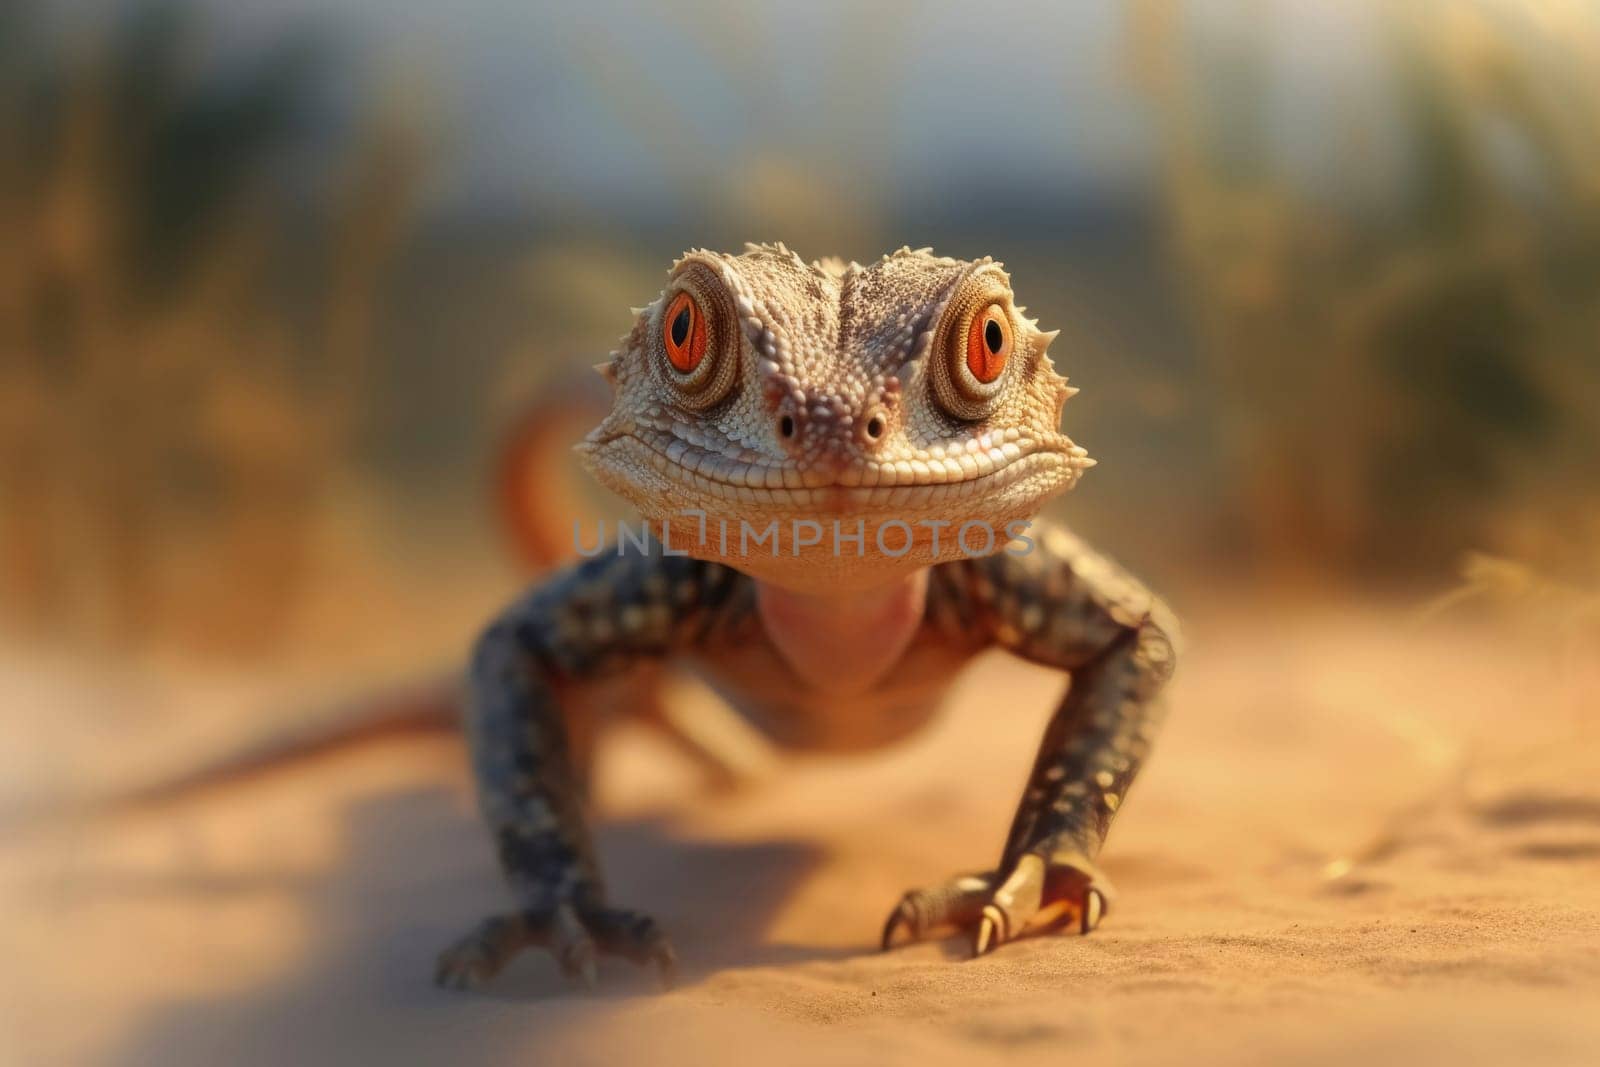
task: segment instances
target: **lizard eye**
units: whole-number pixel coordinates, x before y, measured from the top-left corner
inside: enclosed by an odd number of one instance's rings
[[[723,400],[735,383],[739,362],[737,347],[738,333],[734,309],[720,290],[695,274],[679,283],[681,287],[670,294],[655,326],[659,347],[655,362],[657,374],[678,402],[696,410],[708,409]]]
[[[689,293],[680,291],[670,304],[662,320],[662,339],[668,359],[674,369],[681,374],[692,374],[704,359],[707,343],[707,336],[704,318],[697,303]]]
[[[990,304],[973,317],[969,328],[966,349],[966,365],[973,378],[986,385],[994,382],[1003,371],[1012,349],[1012,337],[1009,321],[998,304]]]
[[[1014,330],[1008,297],[985,277],[977,278],[968,293],[952,301],[941,333],[942,358],[932,361],[930,379],[938,403],[949,415],[962,420],[981,419],[991,414],[1008,382],[1007,368],[1014,351]]]

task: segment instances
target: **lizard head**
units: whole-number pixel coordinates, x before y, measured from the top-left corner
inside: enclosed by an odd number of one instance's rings
[[[723,562],[763,580],[802,591],[870,587],[928,565],[1005,548],[1008,525],[1032,518],[1046,499],[1071,487],[1092,461],[1058,428],[1062,405],[1074,393],[1045,352],[1055,334],[1040,332],[1014,301],[1007,273],[993,260],[959,261],[905,248],[866,266],[828,261],[808,264],[782,246],[750,246],[738,256],[695,250],[676,262],[658,299],[638,312],[633,328],[602,370],[615,386],[614,409],[578,448],[598,480],[630,501],[673,548]]]

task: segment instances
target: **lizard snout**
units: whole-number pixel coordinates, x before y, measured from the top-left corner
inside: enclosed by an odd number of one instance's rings
[[[816,465],[841,469],[874,457],[881,449],[889,435],[890,411],[883,403],[874,403],[863,409],[835,397],[814,399],[804,404],[785,401],[773,414],[773,433],[779,444],[793,457]]]

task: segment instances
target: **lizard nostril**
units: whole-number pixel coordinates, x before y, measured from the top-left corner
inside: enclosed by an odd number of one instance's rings
[[[877,450],[888,431],[888,410],[883,404],[875,404],[862,413],[865,419],[856,423],[857,429],[856,444],[860,447]]]
[[[780,432],[782,437],[786,439],[793,439],[795,432],[795,422],[792,416],[785,414],[780,421]]]

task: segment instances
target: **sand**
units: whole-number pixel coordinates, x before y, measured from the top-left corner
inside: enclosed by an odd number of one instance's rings
[[[1010,1060],[1128,1064],[1600,1064],[1600,723],[1592,676],[1492,630],[1416,629],[1395,613],[1327,610],[1230,613],[1193,621],[1170,726],[1102,856],[1121,898],[1096,935],[1025,940],[975,962],[956,938],[881,954],[873,946],[883,918],[901,890],[992,861],[1059,679],[999,657],[976,665],[935,727],[889,753],[791,762],[759,785],[730,794],[709,789],[650,734],[624,730],[609,740],[600,772],[601,846],[617,901],[653,910],[676,939],[685,972],[667,995],[625,963],[607,963],[597,995],[567,989],[548,959],[526,957],[484,995],[444,993],[428,983],[434,952],[505,899],[485,836],[475,822],[460,744],[436,733],[389,738],[148,808],[91,817],[9,819],[0,840],[1,1060],[25,1064],[748,1063],[979,1064]]]

